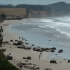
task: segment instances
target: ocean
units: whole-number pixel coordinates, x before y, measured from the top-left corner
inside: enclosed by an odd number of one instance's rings
[[[33,43],[35,46],[35,47],[39,47],[37,46],[42,47],[46,47],[51,48],[52,47],[56,47],[56,51],[53,53],[51,55],[51,52],[49,57],[52,58],[56,58],[61,57],[59,58],[69,59],[70,58],[69,54],[70,56],[70,17],[68,16],[64,16],[66,17],[57,17],[43,18],[31,18],[24,22],[20,22],[20,25],[19,23],[17,24],[11,25],[11,27],[9,27],[9,31],[10,30],[14,33],[18,34],[19,36],[24,38],[28,40],[27,43],[28,41],[30,47]],[[59,49],[63,49],[63,53],[58,53],[58,51]],[[54,54],[59,54],[57,55]]]

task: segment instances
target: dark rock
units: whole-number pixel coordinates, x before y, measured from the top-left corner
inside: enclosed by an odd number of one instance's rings
[[[19,46],[16,48],[23,48],[23,46]]]
[[[51,68],[47,68],[44,70],[53,70]]]
[[[42,52],[42,50],[43,49],[39,48],[34,47],[33,50],[35,51]]]
[[[19,41],[17,40],[16,40],[14,41]]]
[[[70,63],[70,60],[68,60],[68,63]]]
[[[13,42],[13,40],[10,40],[10,42]]]
[[[33,46],[34,46],[34,44],[30,45]]]
[[[17,45],[17,43],[13,43],[13,45]]]
[[[8,55],[7,56],[7,60],[12,60],[14,58],[12,56]]]
[[[52,49],[49,51],[54,52],[56,52]]]
[[[51,48],[54,50],[56,50],[56,48],[54,47]]]
[[[50,60],[50,63],[57,63],[56,60]]]
[[[16,43],[16,45],[23,45],[20,43]]]
[[[40,48],[44,51],[46,51],[46,48]]]
[[[62,53],[63,51],[61,48],[58,52],[58,53]]]
[[[49,48],[44,48],[47,50],[49,50]]]
[[[31,60],[31,57],[29,56],[28,55],[27,59]]]
[[[32,48],[27,46],[25,47],[24,45],[24,49],[29,50]]]
[[[23,59],[28,59],[25,57],[23,57]]]

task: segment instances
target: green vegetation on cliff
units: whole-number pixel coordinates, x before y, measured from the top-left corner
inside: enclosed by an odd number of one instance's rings
[[[5,56],[3,52],[0,50],[0,70],[20,70],[17,68],[9,62],[7,61]]]

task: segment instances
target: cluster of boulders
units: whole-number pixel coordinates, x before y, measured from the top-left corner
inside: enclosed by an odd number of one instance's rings
[[[0,49],[3,53],[4,52],[7,50],[5,49]]]
[[[33,50],[35,51],[42,52],[44,51],[49,52],[55,52],[56,48],[54,47],[50,48],[46,48],[34,47]],[[58,52],[58,53],[62,53],[63,51],[61,48]]]
[[[31,50],[32,48],[28,46],[23,45],[23,42],[18,40],[15,40],[15,42],[12,40],[9,41],[14,43],[12,44],[17,46],[17,48],[22,48],[26,50]],[[56,48],[56,47],[49,48],[45,48],[41,47],[43,48],[39,47],[34,47],[33,50],[33,51],[44,52],[42,51],[51,52],[55,52]],[[61,49],[57,51],[59,52],[57,53],[62,53],[64,51]],[[29,45],[28,44],[30,43],[25,42],[25,44]],[[5,42],[3,43],[10,43],[7,41]],[[34,46],[35,45],[33,44],[30,46]]]
[[[23,42],[18,40],[15,40],[15,42],[12,40],[9,41],[14,43],[12,44],[17,46],[17,48],[22,48],[26,50],[31,50],[32,48],[28,46],[23,45]],[[51,52],[55,52],[56,48],[56,47],[49,48],[45,48],[41,47],[43,48],[39,47],[34,47],[33,50],[33,51],[44,52],[42,51]],[[57,53],[62,53],[64,51],[61,49],[57,51],[59,52]],[[3,43],[10,43],[7,41],[5,42]],[[25,42],[25,44],[30,44],[26,42]],[[30,46],[34,46],[35,45],[33,44]]]
[[[23,42],[21,41],[17,41],[12,44],[14,45],[23,45]]]
[[[55,52],[56,48],[54,47],[50,48],[46,48],[34,47],[33,50],[36,51],[46,51],[49,52],[47,51]]]
[[[9,42],[8,41],[4,41],[4,42],[1,43],[3,44],[9,44]]]
[[[31,60],[31,57],[29,56],[27,57],[23,57],[23,59],[26,59]]]

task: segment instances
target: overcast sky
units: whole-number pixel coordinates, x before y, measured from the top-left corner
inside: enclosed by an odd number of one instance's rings
[[[70,0],[0,0],[0,4],[11,4],[15,5],[20,4],[37,4],[48,5],[49,4],[58,2],[63,1],[69,3],[70,3]]]

